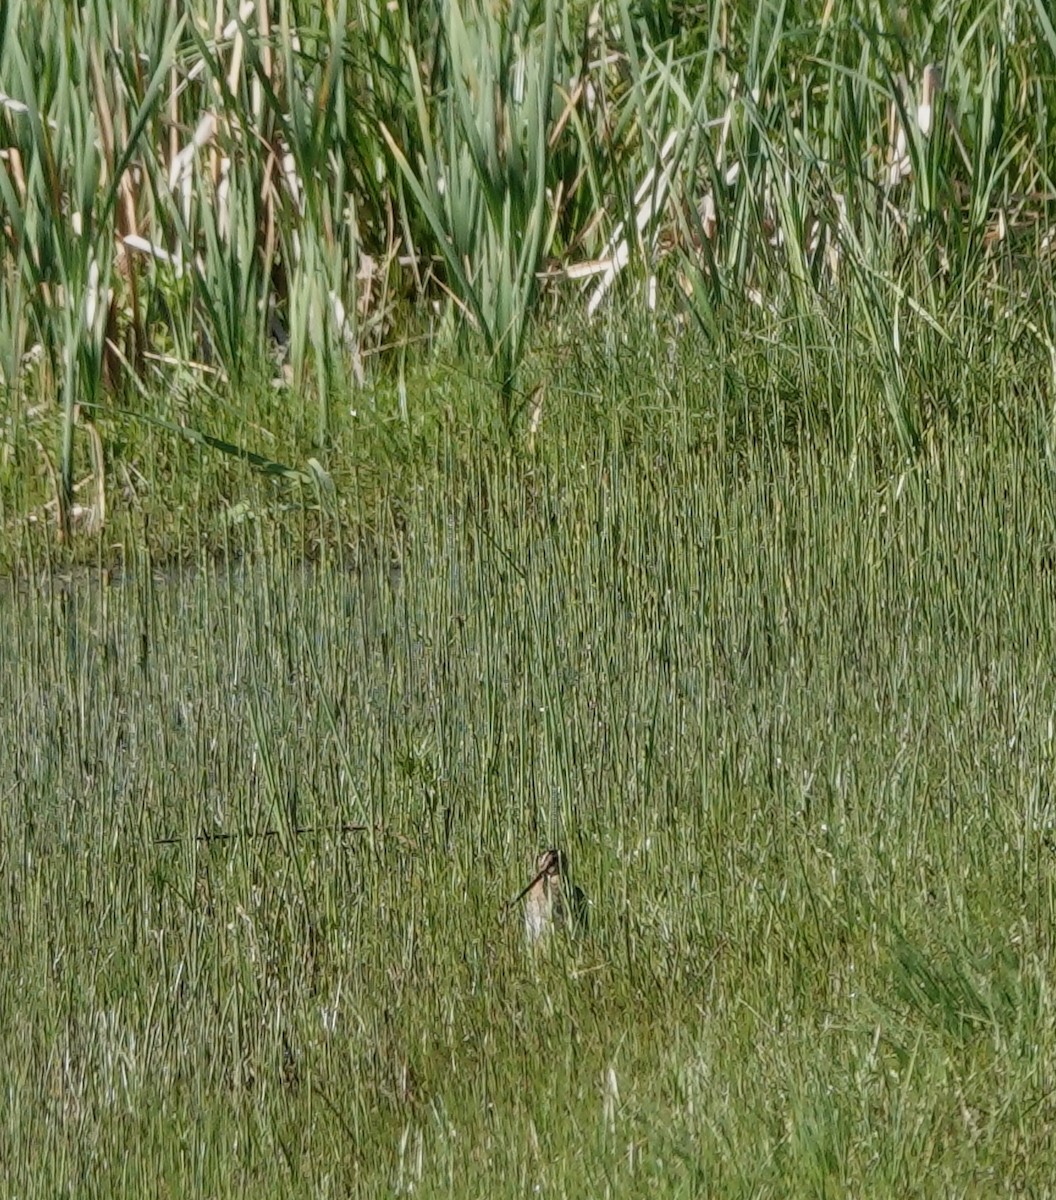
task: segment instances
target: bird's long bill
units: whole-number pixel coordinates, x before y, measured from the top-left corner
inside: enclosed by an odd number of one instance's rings
[[[513,899],[508,902],[508,907],[511,908],[518,904],[531,889],[548,873],[545,868],[538,872],[522,890]]]

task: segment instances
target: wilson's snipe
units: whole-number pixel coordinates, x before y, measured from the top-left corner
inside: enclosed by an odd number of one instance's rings
[[[536,943],[545,938],[553,929],[563,929],[573,933],[583,932],[586,926],[587,904],[583,892],[568,879],[565,857],[561,850],[549,849],[538,855],[536,875],[511,903],[515,904],[527,896],[525,908],[525,929],[529,942]]]

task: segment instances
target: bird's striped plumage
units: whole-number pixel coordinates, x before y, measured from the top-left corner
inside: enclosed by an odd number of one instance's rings
[[[586,901],[582,891],[568,880],[567,867],[564,854],[557,849],[548,849],[538,856],[536,875],[516,899],[526,898],[524,919],[526,935],[530,943],[536,944],[544,940],[556,929],[575,934],[583,932],[586,924]]]

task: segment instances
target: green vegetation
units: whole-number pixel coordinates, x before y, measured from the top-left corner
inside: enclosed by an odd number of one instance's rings
[[[1056,1175],[1056,817],[1051,787],[1056,755],[1056,287],[1056,30],[1045,0],[933,5],[929,14],[882,5],[413,2],[65,3],[0,3],[0,683],[0,1092],[0,1159],[11,1196],[179,1196],[979,1196],[1044,1192]],[[557,843],[593,903],[589,936],[533,955],[505,902],[527,882],[538,850]]]
[[[460,498],[449,487],[423,488],[412,508],[375,513],[378,528],[402,528],[386,546],[350,544],[308,567],[290,538],[232,541],[223,567],[166,575],[137,560],[126,577],[45,586],[0,607],[2,739],[11,765],[0,817],[0,1059],[8,1108],[0,1139],[11,1195],[205,1195],[488,1195],[989,1196],[1044,1186],[1056,1170],[1056,1010],[1049,992],[1056,967],[1054,520],[1051,481],[1032,448],[1000,443],[992,454],[961,438],[900,479],[862,463],[852,472],[810,443],[776,461],[769,448],[726,459],[601,441],[576,470],[493,470]],[[556,828],[592,906],[590,939],[542,957],[527,953],[519,913],[501,918]]]
[[[1056,346],[1052,277],[1056,30],[1044,0],[934,4],[929,14],[865,2],[728,4],[516,3],[245,2],[239,6],[14,1],[0,7],[0,496],[5,519],[36,515],[50,502],[65,533],[124,508],[168,522],[172,476],[203,473],[177,443],[184,437],[214,458],[237,448],[312,488],[326,476],[348,497],[351,461],[389,459],[408,428],[428,447],[434,423],[451,411],[478,448],[554,439],[553,409],[582,399],[555,391],[549,346],[565,354],[573,340],[602,344],[611,314],[675,316],[702,331],[708,357],[730,381],[744,375],[749,348],[728,346],[730,330],[753,329],[763,354],[778,346],[804,416],[917,453],[932,430],[963,409],[949,376],[966,358],[983,370],[1009,350],[1052,387]],[[867,393],[866,406],[810,411],[835,371],[841,395]],[[235,499],[215,480],[195,497],[210,512]],[[484,405],[466,403],[466,377],[492,390]],[[453,370],[457,382],[439,397],[431,381]]]

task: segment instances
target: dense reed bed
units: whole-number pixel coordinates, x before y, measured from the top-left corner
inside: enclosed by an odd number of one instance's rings
[[[850,360],[876,398],[865,415],[869,435],[915,454],[958,407],[935,360],[989,360],[995,336],[1052,382],[1056,30],[1043,0],[936,4],[926,13],[859,0],[829,3],[591,4],[302,2],[30,4],[17,0],[0,8],[0,497],[8,517],[49,509],[65,535],[147,502],[180,469],[182,441],[312,485],[324,474],[340,477],[367,421],[435,422],[448,398],[412,385],[416,374],[451,365],[492,389],[487,411],[475,415],[476,436],[492,421],[516,440],[550,430],[552,360],[538,353],[563,331],[598,343],[613,312],[674,313],[720,347],[732,322],[756,328],[761,343],[789,350],[792,387],[804,389]]]

